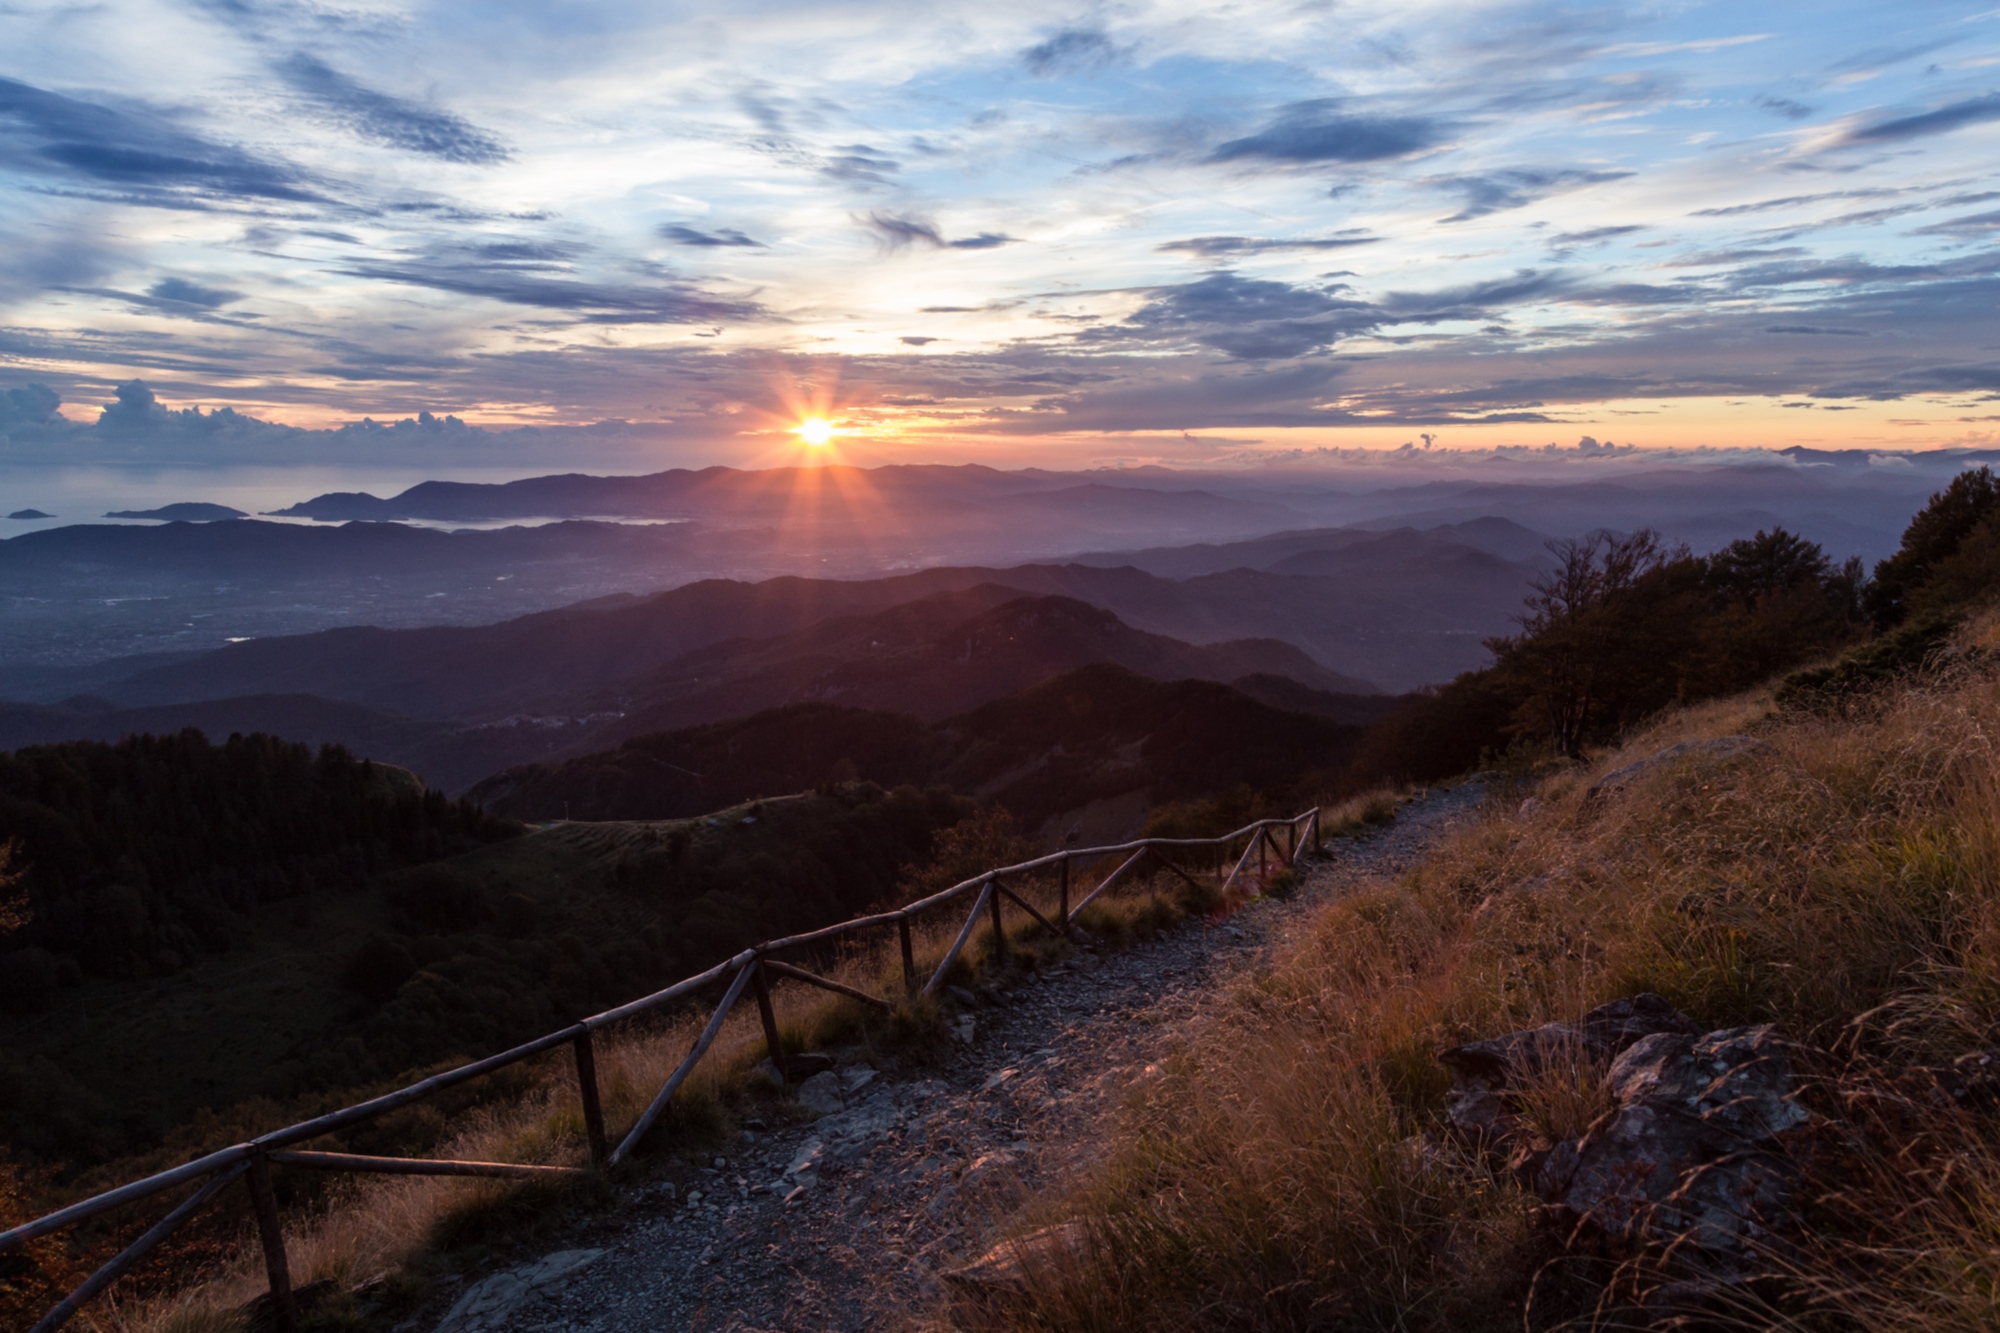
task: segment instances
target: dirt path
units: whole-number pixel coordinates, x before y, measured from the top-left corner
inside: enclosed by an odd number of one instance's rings
[[[1287,901],[1259,900],[1222,923],[1192,922],[1127,951],[1077,955],[972,1014],[971,1037],[920,1080],[892,1083],[855,1068],[841,1109],[801,1128],[749,1134],[677,1198],[664,1186],[629,1191],[616,1206],[579,1223],[563,1240],[566,1253],[486,1282],[491,1299],[474,1300],[438,1333],[474,1333],[499,1328],[566,1333],[657,1333],[664,1330],[857,1330],[881,1328],[923,1300],[938,1270],[977,1255],[999,1198],[1073,1166],[1094,1137],[1084,1131],[1144,1069],[1150,1050],[1229,973],[1253,962],[1281,926],[1342,891],[1357,876],[1397,871],[1417,861],[1447,827],[1475,813],[1481,793],[1471,785],[1435,791],[1403,808],[1396,823],[1361,838],[1334,842],[1307,871],[1304,889]],[[569,1265],[575,1270],[537,1287],[538,1277]]]

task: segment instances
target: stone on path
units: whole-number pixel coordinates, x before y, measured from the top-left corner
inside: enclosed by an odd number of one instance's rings
[[[531,1264],[491,1276],[470,1287],[448,1311],[435,1333],[480,1333],[512,1327],[514,1313],[528,1298],[555,1290],[577,1272],[605,1254],[603,1249],[581,1249],[554,1252]]]
[[[813,1075],[800,1085],[798,1097],[801,1104],[820,1114],[829,1114],[841,1110],[844,1105],[839,1074],[829,1070]]]
[[[1087,1237],[1082,1223],[1069,1222],[1049,1226],[998,1244],[975,1262],[941,1273],[945,1281],[967,1293],[990,1296],[1020,1296],[1030,1291],[1032,1279],[1056,1272],[1082,1255]]]

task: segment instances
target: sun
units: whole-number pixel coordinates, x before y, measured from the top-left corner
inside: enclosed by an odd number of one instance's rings
[[[815,447],[823,447],[830,443],[835,433],[833,426],[823,417],[814,416],[804,419],[794,430],[804,444]]]

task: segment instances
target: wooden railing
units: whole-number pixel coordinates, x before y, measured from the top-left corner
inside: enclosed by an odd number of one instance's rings
[[[1207,849],[1220,865],[1239,838],[1249,840],[1220,884],[1223,895],[1252,872],[1262,881],[1274,860],[1288,868],[1309,843],[1316,850],[1321,842],[1318,807],[1291,819],[1259,821],[1216,839],[1144,839],[1107,847],[1065,849],[1016,865],[990,870],[902,908],[759,944],[694,977],[495,1055],[430,1077],[385,1095],[274,1131],[71,1205],[0,1234],[0,1252],[138,1200],[199,1180],[199,1188],[94,1273],[36,1324],[31,1333],[51,1333],[124,1274],[239,1177],[245,1178],[266,1264],[271,1302],[279,1328],[288,1333],[297,1326],[289,1268],[271,1176],[271,1167],[396,1174],[541,1178],[583,1174],[583,1168],[468,1161],[406,1159],[294,1150],[293,1146],[375,1118],[460,1084],[564,1045],[572,1047],[590,1156],[597,1169],[612,1167],[628,1158],[712,1045],[746,988],[754,994],[773,1063],[784,1081],[790,1076],[769,993],[771,978],[790,978],[887,1009],[892,1002],[772,956],[891,926],[897,930],[905,991],[913,995],[934,995],[985,917],[990,918],[997,960],[1004,962],[1007,950],[1003,898],[1055,934],[1067,936],[1077,914],[1149,858],[1198,885],[1191,872],[1161,853],[1174,849]],[[687,1055],[615,1147],[606,1131],[595,1068],[593,1033],[659,1008],[726,979],[725,993]],[[918,916],[971,895],[974,902],[945,956],[920,985],[914,959],[911,922]],[[1058,867],[1058,904],[1053,922],[1008,884],[1010,880]],[[1123,854],[1119,866],[1072,905],[1071,866]]]

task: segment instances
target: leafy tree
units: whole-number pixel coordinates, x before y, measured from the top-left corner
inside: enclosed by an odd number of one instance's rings
[[[2000,484],[1988,466],[1960,473],[1917,514],[1905,530],[1898,551],[1878,564],[1866,597],[1866,609],[1878,631],[1895,627],[1909,617],[1912,599],[1959,550],[1973,533],[2000,511]]]

